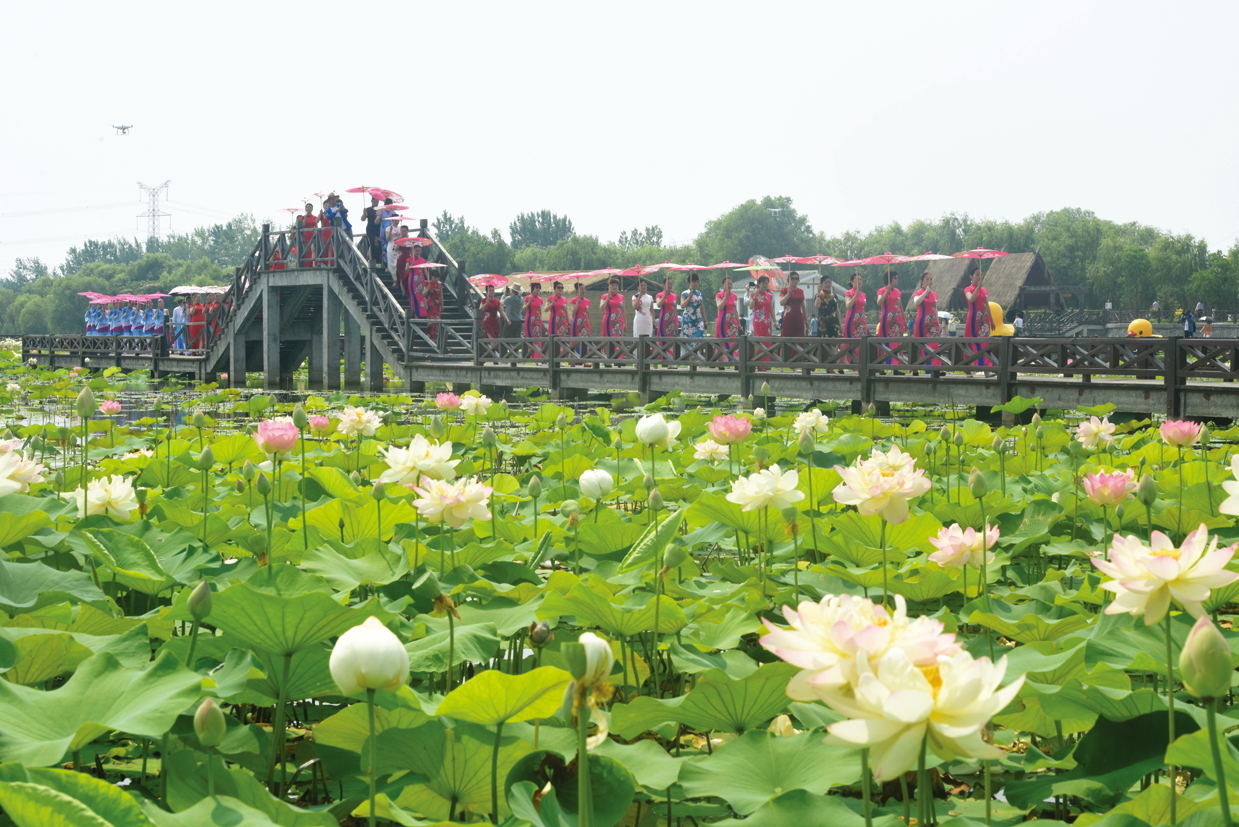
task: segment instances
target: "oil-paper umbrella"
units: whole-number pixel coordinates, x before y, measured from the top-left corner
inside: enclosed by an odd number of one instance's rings
[[[748,266],[746,263],[736,262],[726,260],[716,264],[708,266],[704,269],[714,270],[723,269],[739,269]]]
[[[467,279],[472,285],[480,287],[492,286],[497,288],[505,286],[510,283],[507,276],[499,274],[481,274],[472,276]]]
[[[952,255],[955,258],[976,259],[980,260],[985,259],[991,259],[1001,257],[1008,255],[1007,251],[996,250],[979,247],[973,249],[959,252]]]
[[[944,260],[952,258],[952,256],[934,253],[932,252],[927,252],[916,256],[909,257],[907,261],[914,262]]]

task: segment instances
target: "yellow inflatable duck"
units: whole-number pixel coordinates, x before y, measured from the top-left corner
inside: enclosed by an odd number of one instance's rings
[[[998,303],[990,301],[989,306],[991,317],[991,335],[996,336],[1013,336],[1015,331],[1013,326],[1004,322],[1004,317],[1002,309]]]
[[[1126,335],[1130,338],[1163,338],[1153,333],[1152,325],[1149,320],[1142,318],[1138,318],[1129,323]]]

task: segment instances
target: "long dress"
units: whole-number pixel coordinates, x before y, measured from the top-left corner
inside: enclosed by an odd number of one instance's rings
[[[703,310],[704,299],[700,290],[687,289],[681,292],[680,297],[684,304],[681,319],[681,325],[682,335],[686,337],[699,338],[705,336],[705,328]]]
[[[567,306],[567,299],[560,295],[553,295],[549,300],[550,307],[549,326],[549,334],[556,337],[569,336],[570,328]]]
[[[832,291],[828,299],[824,301],[816,309],[818,320],[818,336],[826,338],[836,338],[840,336],[839,308],[838,300]]]
[[[411,296],[415,297],[415,303],[413,307],[415,314],[418,318],[425,318],[427,314],[424,297],[425,293],[425,286],[427,281],[426,270],[418,266],[428,261],[415,252],[409,258],[408,266],[407,289]]]
[[[542,314],[543,300],[539,295],[530,294],[526,299],[522,331],[524,339],[533,340],[532,353],[535,358],[541,358],[542,353],[539,341],[545,334],[544,323]]]
[[[300,216],[302,229],[300,243],[302,259],[299,266],[306,267],[318,266],[315,255],[315,237],[318,220],[316,216],[310,214]]]
[[[191,349],[201,349],[204,338],[204,330],[205,316],[204,307],[201,303],[197,303],[191,306],[190,317],[190,345]]]
[[[334,208],[325,209],[320,218],[320,228],[319,235],[321,242],[322,256],[320,262],[320,266],[334,267],[334,247],[333,243],[336,212]]]
[[[482,312],[481,323],[481,328],[485,337],[494,339],[499,338],[500,330],[500,300],[496,297],[493,298],[484,298],[480,303],[480,308]]]
[[[395,284],[397,288],[409,302],[410,307],[415,307],[418,301],[411,282],[411,274],[410,267],[412,263],[413,252],[411,248],[402,248],[396,257]]]
[[[647,293],[634,295],[632,299],[634,309],[633,326],[633,336],[649,336],[653,334],[653,318],[652,311],[654,298]]]
[[[767,337],[772,335],[773,327],[773,294],[767,290],[759,290],[754,293],[749,305],[753,336]]]
[[[937,314],[936,302],[938,297],[935,291],[927,288],[919,288],[913,294],[914,298],[922,297],[915,310],[912,326],[912,337],[917,338],[928,338],[941,336],[941,329]],[[937,350],[937,344],[932,344],[922,348],[922,358],[930,364],[936,365],[941,363],[938,359],[929,359],[929,353]]]
[[[623,307],[624,301],[623,293],[612,293],[608,292],[602,296],[601,300],[603,313],[602,318],[602,336],[607,337],[624,337],[626,330]],[[616,357],[620,350],[619,345],[610,345],[608,351],[610,356]]]
[[[781,325],[781,334],[786,337],[806,337],[806,319],[804,307],[805,303],[804,292],[800,287],[791,287],[786,289],[780,294],[788,300],[784,310]]]
[[[853,288],[846,291],[845,296],[854,300],[847,309],[843,321],[843,337],[850,338],[859,338],[868,336],[868,326],[865,314],[865,306],[867,302],[867,297],[863,290]],[[841,349],[841,360],[845,363],[851,363],[856,350],[855,346],[846,346]]]
[[[441,282],[434,278],[424,279],[422,287],[425,300],[425,317],[433,320],[428,327],[428,333],[431,339],[438,342],[439,326],[438,321],[441,317],[443,298],[443,287]]]
[[[991,336],[992,322],[989,306],[987,289],[983,287],[970,287],[965,290],[965,298],[967,302],[964,336],[981,338]],[[979,365],[988,366],[992,364],[991,360],[987,357],[981,356],[975,363]],[[982,349],[982,344],[974,343],[968,346],[976,353],[980,353]]]
[[[737,296],[734,292],[725,292],[719,291],[715,296],[718,309],[715,321],[714,334],[717,339],[732,340],[740,334],[740,324],[737,306],[738,301]],[[736,356],[736,346],[734,342],[725,342],[721,354],[721,360],[725,362],[734,360]]]
[[[660,337],[673,337],[678,335],[678,295],[670,291],[662,291],[655,298],[657,313],[655,328],[656,335]]]
[[[589,313],[590,299],[584,295],[569,299],[568,303],[573,306],[571,318],[571,337],[584,337],[592,335],[592,325]]]
[[[905,321],[901,304],[902,293],[898,288],[892,285],[879,288],[877,295],[879,314],[877,332],[877,336],[886,338],[902,337],[905,332]]]

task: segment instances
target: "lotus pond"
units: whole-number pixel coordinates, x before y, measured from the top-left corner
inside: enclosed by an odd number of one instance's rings
[[[671,396],[636,410],[496,402],[477,394],[270,397],[214,388],[150,388],[139,375],[29,368],[5,352],[0,367],[0,805],[13,825],[399,824],[644,825],[1080,824],[1122,827],[1230,824],[1239,772],[1233,697],[1239,496],[1233,428],[1044,412],[1006,428],[963,418],[827,416],[814,406],[719,407]],[[1032,415],[1036,400],[1018,400],[1013,412]]]

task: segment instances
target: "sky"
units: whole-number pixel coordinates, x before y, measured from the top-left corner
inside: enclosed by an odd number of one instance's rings
[[[309,194],[365,184],[402,192],[413,216],[463,215],[473,227],[505,229],[517,212],[544,209],[570,216],[578,231],[613,241],[622,230],[658,224],[669,243],[689,243],[708,221],[749,198],[784,194],[826,235],[960,212],[976,217],[1017,220],[1039,211],[1078,206],[1117,222],[1135,221],[1205,238],[1214,249],[1239,241],[1239,48],[1239,5],[1231,2],[862,2],[467,2],[367,4],[333,3],[104,3],[8,4],[0,34],[0,103],[0,274],[19,257],[37,256],[55,266],[68,247],[91,238],[146,235],[138,184],[170,181],[163,227],[180,233],[243,213],[280,223]]]

